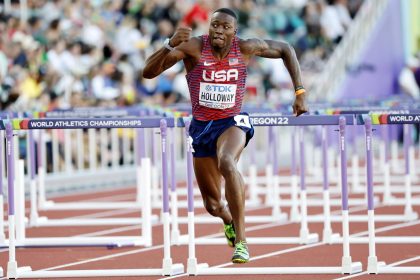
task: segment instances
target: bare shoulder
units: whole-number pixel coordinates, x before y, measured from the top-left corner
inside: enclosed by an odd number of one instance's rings
[[[252,38],[248,39],[240,39],[239,42],[239,46],[242,54],[245,55],[249,56],[256,55],[262,50],[266,49],[268,46],[267,42],[265,40],[257,38]]]

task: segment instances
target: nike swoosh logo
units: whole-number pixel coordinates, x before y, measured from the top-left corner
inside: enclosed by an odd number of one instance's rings
[[[205,61],[204,64],[204,66],[210,66],[216,64],[215,62],[209,62]]]

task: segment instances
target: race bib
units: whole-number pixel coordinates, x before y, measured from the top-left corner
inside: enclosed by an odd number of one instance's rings
[[[237,86],[236,84],[216,84],[200,82],[199,105],[214,109],[225,109],[234,107],[235,103]]]

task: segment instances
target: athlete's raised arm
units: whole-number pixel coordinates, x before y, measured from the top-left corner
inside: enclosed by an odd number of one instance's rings
[[[307,110],[305,102],[306,95],[307,95],[302,83],[300,67],[294,49],[286,42],[257,39],[249,39],[247,40],[241,40],[240,43],[241,52],[246,60],[253,56],[258,56],[268,58],[281,58],[283,61],[291,77],[295,89],[296,97],[293,107],[294,113],[298,116],[308,111]]]
[[[179,27],[171,38],[164,43],[164,45],[147,59],[145,67],[143,71],[143,77],[151,79],[157,76],[167,69],[171,67],[179,61],[191,55],[195,48],[197,44],[198,38],[190,38],[192,30],[188,27]]]

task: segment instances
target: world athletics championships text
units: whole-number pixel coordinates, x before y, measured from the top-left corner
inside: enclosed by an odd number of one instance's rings
[[[29,123],[31,128],[91,128],[105,128],[112,127],[116,128],[131,127],[138,127],[142,125],[141,120],[33,120]]]
[[[408,123],[406,122],[419,123],[420,121],[420,115],[392,115],[390,116],[389,117],[389,122],[392,123]]]

